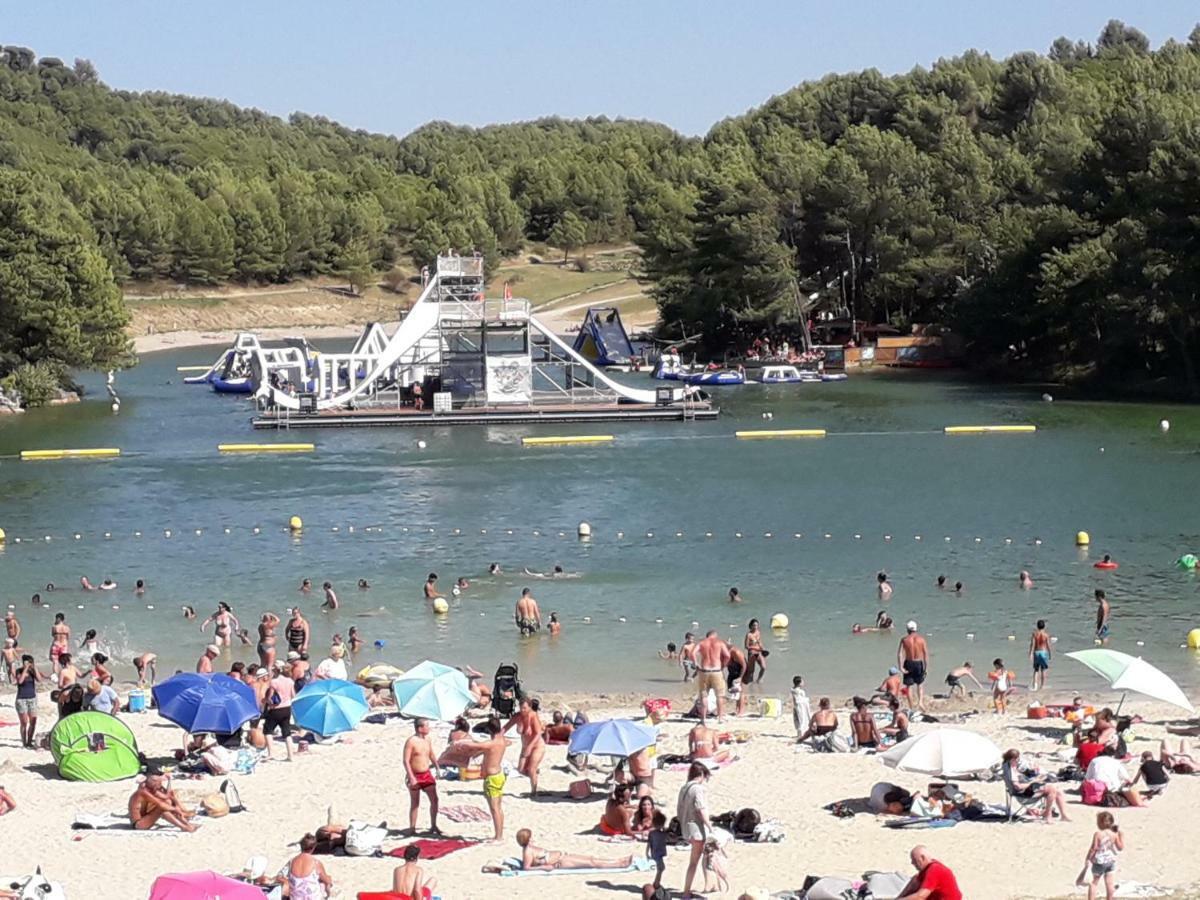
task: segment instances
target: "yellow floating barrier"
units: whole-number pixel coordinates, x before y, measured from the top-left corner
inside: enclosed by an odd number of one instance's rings
[[[944,434],[974,434],[997,433],[1034,433],[1037,429],[1035,425],[989,425],[987,426],[948,426],[944,428]]]
[[[177,366],[176,371],[181,373],[186,372],[207,372],[212,367],[204,365],[197,366]]]
[[[734,432],[737,439],[795,438],[800,437],[826,437],[826,429],[790,429],[788,430],[751,430]]]
[[[316,448],[314,443],[262,443],[260,444],[219,444],[217,448],[219,452],[224,453],[297,452],[311,452]]]
[[[114,457],[120,456],[121,450],[117,448],[83,448],[76,449],[22,450],[19,455],[22,460],[52,460],[70,458],[91,458]]]
[[[591,444],[606,443],[614,441],[614,435],[578,435],[572,436],[522,437],[522,445],[529,445],[582,444]]]

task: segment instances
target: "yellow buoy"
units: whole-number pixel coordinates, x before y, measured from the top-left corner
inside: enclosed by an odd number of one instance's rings
[[[591,444],[612,442],[615,438],[611,435],[578,435],[571,436],[522,437],[522,444],[529,446],[563,444]]]
[[[1077,532],[1075,539],[1076,546],[1085,547],[1090,545],[1090,534],[1086,531],[1082,530]]]
[[[434,598],[432,605],[434,612],[438,614],[446,614],[449,610],[449,603],[443,598]]]
[[[82,448],[78,449],[25,450],[20,452],[21,460],[51,460],[69,458],[95,458],[120,456],[121,452],[119,448]]]
[[[242,452],[248,453],[267,452],[312,452],[316,446],[312,443],[264,443],[262,444],[219,444],[217,448],[219,452],[225,453]]]
[[[783,438],[812,437],[823,437],[827,435],[825,429],[789,429],[787,430],[758,430],[736,431],[734,436],[739,439],[760,439]]]
[[[3,528],[0,528],[0,543],[4,543],[6,539],[6,534]]]
[[[1007,433],[1033,433],[1037,430],[1035,425],[985,425],[983,426],[948,426],[944,428],[944,434],[984,434]]]
[[[301,531],[303,527],[303,523],[301,517],[294,515],[289,518],[289,527],[291,531],[296,532]]]
[[[1200,650],[1200,628],[1194,628],[1188,632],[1186,640],[1189,649]]]
[[[770,624],[773,629],[788,629],[790,622],[789,617],[785,614],[781,613],[777,613],[772,616]]]

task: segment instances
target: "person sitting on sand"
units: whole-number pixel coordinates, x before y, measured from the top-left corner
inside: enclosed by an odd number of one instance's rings
[[[688,738],[689,757],[690,761],[703,760],[714,760],[718,761],[722,753],[719,746],[718,734],[716,730],[708,727],[703,721],[694,726],[689,733]]]
[[[598,826],[599,830],[604,834],[609,836],[632,835],[631,822],[632,810],[630,804],[632,789],[629,784],[617,784],[606,801],[606,805]]]
[[[898,699],[893,698],[888,704],[892,714],[892,719],[889,724],[880,729],[881,733],[896,743],[901,743],[909,737],[909,730],[910,722],[907,715],[903,710]]]
[[[948,697],[952,699],[957,689],[961,698],[965,699],[967,695],[966,689],[961,680],[968,677],[980,690],[984,689],[982,685],[974,675],[971,661],[966,661],[963,665],[952,669],[947,675],[945,681],[949,688]]]
[[[545,730],[545,738],[548,744],[565,744],[569,743],[574,727],[572,723],[567,721],[561,711],[556,710],[552,714],[552,723]]]
[[[852,701],[856,711],[850,715],[850,721],[856,743],[859,748],[866,749],[877,749],[882,741],[874,716],[868,708],[867,699],[855,696]]]
[[[128,815],[133,828],[140,831],[149,830],[161,819],[186,832],[194,832],[197,828],[189,821],[195,814],[182,806],[173,790],[169,789],[161,773],[151,772],[138,787],[130,798],[128,805]]]
[[[836,732],[838,727],[838,718],[831,708],[831,700],[827,697],[821,697],[818,703],[818,709],[813,715],[808,730],[798,737],[796,742],[801,743],[811,738],[820,737]]]
[[[390,690],[380,685],[373,687],[371,693],[367,695],[367,704],[369,709],[378,709],[394,707],[395,703],[394,697]]]
[[[307,833],[299,841],[300,851],[287,865],[278,878],[279,883],[285,886],[287,895],[292,900],[321,900],[328,896],[333,886],[333,881],[326,871],[323,865],[313,854],[318,842],[315,835]]]
[[[656,808],[653,798],[649,796],[643,796],[639,801],[630,821],[631,832],[636,836],[644,838],[652,829]]]
[[[394,869],[392,891],[397,900],[430,900],[437,885],[436,878],[428,875],[416,862],[420,857],[420,848],[416,843],[405,846],[403,855],[404,863]]]
[[[1107,745],[1089,764],[1084,777],[1084,781],[1099,781],[1105,784],[1104,806],[1127,806],[1140,807],[1146,805],[1145,799],[1134,786],[1125,768],[1116,756],[1115,748]]]
[[[521,869],[527,870],[613,869],[617,870],[627,868],[632,865],[632,855],[614,860],[608,860],[596,857],[572,854],[540,848],[531,843],[532,831],[525,827],[517,832],[516,839],[522,850]]]
[[[1026,800],[1037,798],[1043,801],[1043,821],[1047,823],[1051,822],[1056,807],[1063,822],[1070,821],[1066,811],[1065,796],[1061,788],[1056,784],[1042,781],[1038,779],[1027,779],[1019,769],[1020,752],[1015,749],[1009,749],[1002,756],[1003,776],[1007,787],[1014,796]]]
[[[888,674],[872,696],[870,702],[882,704],[888,704],[894,699],[898,699],[901,693],[902,682],[899,668],[894,666],[889,668]]]

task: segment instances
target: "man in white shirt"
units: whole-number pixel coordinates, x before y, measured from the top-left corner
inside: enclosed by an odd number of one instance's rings
[[[84,700],[84,708],[107,714],[114,714],[119,709],[120,703],[118,695],[111,686],[101,684],[96,678],[89,681]]]
[[[1126,803],[1121,805],[1144,806],[1145,802],[1137,790],[1130,785],[1131,779],[1128,772],[1118,759],[1114,757],[1112,748],[1107,747],[1091,761],[1085,773],[1085,780],[1103,782],[1108,793],[1124,798]]]
[[[329,657],[321,661],[317,668],[315,677],[319,680],[330,679],[348,680],[348,671],[343,660],[344,650],[339,645],[331,648]]]

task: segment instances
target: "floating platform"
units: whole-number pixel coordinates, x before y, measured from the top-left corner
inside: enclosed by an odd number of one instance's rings
[[[592,405],[547,405],[508,407],[465,407],[443,412],[419,411],[410,407],[388,408],[328,409],[309,414],[286,410],[263,412],[252,420],[253,428],[261,429],[368,427],[398,426],[403,427],[435,427],[451,425],[472,425],[566,423],[613,421],[709,421],[718,418],[718,408],[705,404],[658,406],[650,404],[600,403]]]

